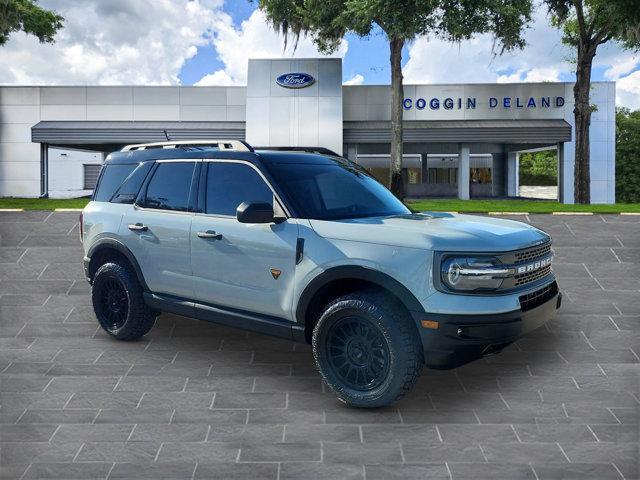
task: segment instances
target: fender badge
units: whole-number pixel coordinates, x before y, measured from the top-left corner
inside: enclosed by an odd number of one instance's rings
[[[274,279],[277,280],[281,274],[282,273],[281,270],[273,268],[271,268],[270,271],[271,274]]]

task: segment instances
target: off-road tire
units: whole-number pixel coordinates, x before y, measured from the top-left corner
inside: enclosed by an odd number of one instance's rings
[[[129,266],[114,262],[109,262],[100,266],[94,277],[92,285],[92,302],[97,319],[103,329],[110,335],[120,340],[130,341],[138,339],[150,331],[159,313],[148,307],[144,301],[142,287],[135,274]],[[121,290],[120,296],[123,300],[122,320],[116,323],[110,318],[105,305],[108,292],[117,291],[119,286]]]
[[[398,400],[411,391],[420,375],[423,363],[421,343],[413,321],[404,307],[394,298],[376,290],[365,290],[340,297],[329,303],[325,308],[313,330],[312,341],[313,352],[317,367],[324,381],[335,393],[339,399],[351,406],[367,408],[373,408],[388,405]],[[337,363],[343,360],[342,366],[348,362],[347,358],[354,358],[361,363],[371,366],[366,359],[386,357],[389,365],[376,377],[372,368],[365,366],[351,368],[352,363],[345,367],[336,367]],[[371,372],[371,378],[378,378],[361,387],[350,384],[345,374],[340,372],[357,370]],[[363,344],[370,346],[368,355],[358,356],[362,349]],[[365,373],[355,375],[366,380]],[[371,331],[365,337],[362,331]],[[366,338],[374,338],[369,344]],[[361,319],[354,324],[353,318]]]

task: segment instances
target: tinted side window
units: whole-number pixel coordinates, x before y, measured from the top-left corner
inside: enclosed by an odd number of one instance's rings
[[[137,166],[137,164],[123,164],[121,165],[107,165],[103,167],[104,171],[102,172],[97,189],[94,194],[93,200],[96,201],[108,202],[123,182]]]
[[[143,183],[153,164],[153,162],[146,162],[138,165],[136,169],[132,172],[122,184],[115,195],[110,201],[114,203],[120,203],[133,204]]]
[[[241,203],[247,201],[273,204],[273,193],[259,174],[250,166],[243,164],[227,162],[208,162],[206,201],[206,213],[213,214],[235,216],[237,208]]]
[[[146,194],[143,204],[144,207],[148,208],[183,211],[188,210],[190,188],[195,164],[194,162],[160,162],[151,179],[147,187]]]

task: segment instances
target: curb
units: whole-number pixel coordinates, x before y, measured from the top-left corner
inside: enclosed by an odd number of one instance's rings
[[[594,215],[594,213],[592,212],[566,212],[562,211],[564,212],[552,212],[552,215]]]
[[[624,216],[640,216],[640,212],[620,212],[619,215]]]
[[[56,212],[80,212],[84,209],[74,208],[57,208],[53,210]]]
[[[21,208],[0,208],[0,212],[21,212],[25,210]]]
[[[505,215],[503,216],[510,215],[529,215],[529,212],[502,212],[496,211],[498,212],[487,212],[489,216],[490,215]]]

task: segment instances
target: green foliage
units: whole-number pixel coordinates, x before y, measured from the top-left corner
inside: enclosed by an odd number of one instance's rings
[[[523,185],[548,186],[554,186],[558,184],[557,171],[558,166],[557,159],[557,152],[554,150],[546,150],[546,151],[526,153],[520,154],[519,171],[519,183]]]
[[[631,112],[627,109],[622,108],[617,110],[616,117],[616,202],[640,202],[640,111]]]
[[[409,41],[420,35],[432,34],[449,41],[461,41],[480,33],[492,32],[500,51],[524,47],[524,42],[521,36],[522,29],[531,20],[531,0],[319,0],[258,0],[259,6],[266,14],[269,21],[285,36],[291,35],[297,40],[303,34],[309,34],[322,52],[330,52],[335,50],[346,33],[352,32],[360,36],[368,36],[376,24],[384,31],[388,38]]]
[[[563,41],[572,47],[587,50],[590,44],[596,46],[614,40],[618,42],[625,48],[636,50],[640,48],[640,7],[637,0],[544,0],[552,16],[552,23],[563,30]]]
[[[11,33],[18,31],[22,31],[28,34],[36,36],[41,43],[53,43],[55,34],[63,25],[64,18],[53,11],[47,10],[37,5],[37,0],[0,0],[0,46],[4,45],[9,39]]]

